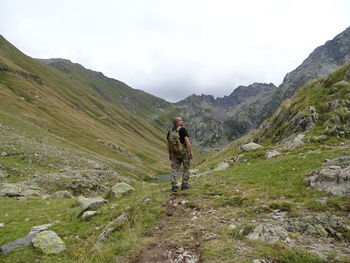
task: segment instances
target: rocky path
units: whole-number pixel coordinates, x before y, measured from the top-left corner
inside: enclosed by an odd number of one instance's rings
[[[129,263],[144,263],[148,262],[159,263],[197,263],[201,262],[199,254],[199,250],[203,233],[200,232],[198,228],[194,227],[193,221],[197,212],[196,208],[189,205],[184,195],[175,193],[176,194],[169,194],[167,203],[165,205],[165,215],[157,227],[147,234],[151,241],[149,245],[141,251],[139,255],[136,259],[132,259]]]

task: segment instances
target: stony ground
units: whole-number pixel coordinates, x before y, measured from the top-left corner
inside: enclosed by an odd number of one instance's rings
[[[68,178],[68,186],[74,180],[88,180],[90,176],[96,177],[118,176],[112,173],[98,174],[96,170],[65,170],[29,179],[51,195],[38,193],[39,197],[31,197],[36,189],[27,189],[28,196],[10,194],[0,199],[1,204],[5,207],[6,215],[0,215],[0,221],[5,223],[0,230],[7,234],[1,238],[1,245],[27,234],[33,226],[54,222],[53,229],[66,244],[66,250],[55,256],[47,256],[30,246],[12,251],[4,258],[5,262],[22,262],[24,254],[29,260],[44,262],[112,262],[135,263],[149,262],[190,263],[200,262],[277,263],[291,263],[302,262],[307,263],[350,262],[350,200],[348,196],[337,196],[308,187],[308,178],[317,179],[317,186],[321,185],[324,179],[334,175],[343,178],[342,187],[336,189],[347,189],[347,184],[350,150],[348,141],[327,145],[307,144],[294,148],[278,149],[279,155],[272,149],[264,146],[248,151],[237,150],[230,152],[230,158],[223,162],[204,164],[199,167],[203,172],[195,171],[191,178],[194,188],[176,193],[170,192],[169,183],[141,183],[131,182],[135,188],[134,192],[116,199],[109,199],[93,210],[92,218],[85,221],[76,217],[76,207],[72,207],[73,199],[55,199],[55,195],[49,191],[63,176]],[[44,181],[47,176],[50,182],[48,185],[40,184],[40,177]],[[83,194],[89,196],[94,194],[85,188]],[[104,241],[95,248],[102,234]],[[334,178],[325,185],[334,185]],[[70,189],[71,194],[78,195],[74,190]],[[103,194],[103,189],[95,194]]]

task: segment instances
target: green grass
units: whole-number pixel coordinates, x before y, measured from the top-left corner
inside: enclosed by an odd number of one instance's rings
[[[155,227],[162,215],[162,205],[165,199],[165,193],[159,190],[160,185],[148,184],[143,184],[136,187],[136,191],[132,194],[119,199],[114,202],[110,201],[98,209],[99,213],[89,221],[85,222],[80,219],[75,218],[75,209],[72,199],[49,199],[31,198],[27,200],[19,200],[8,198],[1,198],[0,203],[1,209],[6,212],[0,214],[0,222],[5,223],[5,227],[0,229],[0,245],[7,243],[26,235],[33,226],[49,223],[55,223],[50,229],[54,230],[66,243],[67,249],[61,254],[48,256],[30,246],[15,249],[10,253],[2,258],[2,262],[23,262],[24,257],[28,263],[37,260],[44,262],[117,262],[119,257],[136,253],[142,244],[146,232]],[[99,250],[93,253],[92,252],[98,236],[107,223],[125,211],[128,213],[128,222],[112,233]],[[25,218],[31,218],[27,222]]]

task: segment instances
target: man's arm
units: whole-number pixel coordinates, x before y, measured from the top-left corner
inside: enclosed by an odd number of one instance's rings
[[[191,160],[193,157],[192,146],[190,140],[191,139],[187,136],[185,137],[184,137],[187,148],[189,151],[189,156]]]

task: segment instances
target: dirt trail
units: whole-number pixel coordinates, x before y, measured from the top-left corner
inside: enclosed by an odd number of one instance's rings
[[[167,202],[165,205],[165,215],[157,227],[148,234],[152,241],[147,247],[142,250],[137,258],[130,261],[130,263],[201,263],[199,252],[202,234],[198,230],[194,229],[191,223],[193,220],[193,214],[195,214],[197,208],[189,206],[185,196],[175,193],[177,194],[169,194]]]

